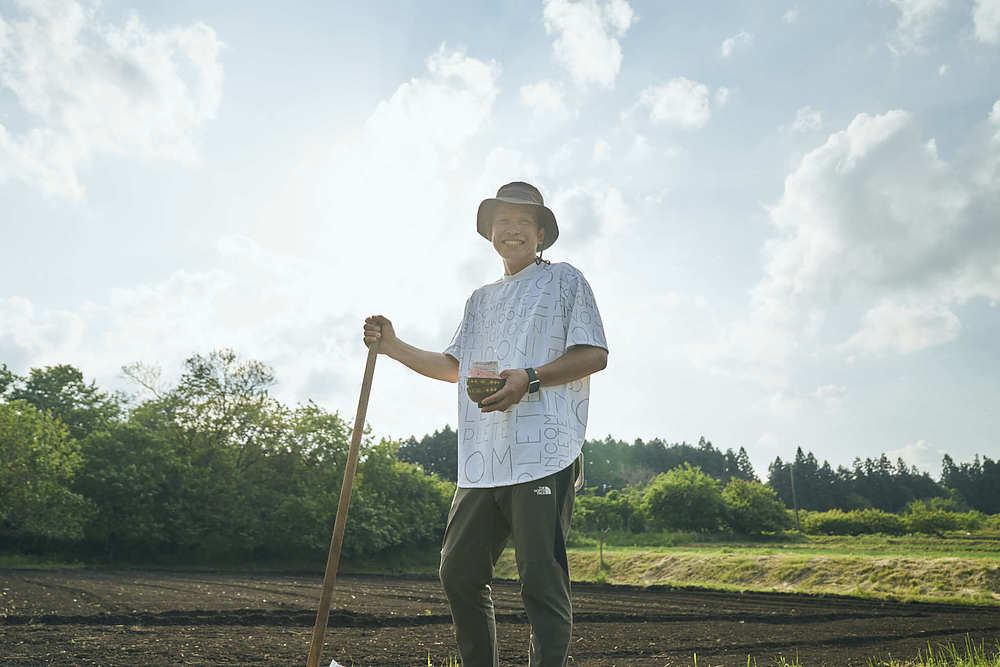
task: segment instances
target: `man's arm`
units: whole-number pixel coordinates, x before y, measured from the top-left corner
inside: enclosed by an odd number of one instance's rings
[[[568,383],[604,369],[607,365],[608,351],[599,347],[587,345],[573,345],[563,355],[549,363],[534,369],[542,386]],[[525,369],[509,369],[500,373],[507,380],[503,388],[494,394],[483,399],[482,412],[503,411],[520,401],[527,391],[529,379]]]
[[[459,366],[457,359],[442,353],[423,350],[406,343],[396,336],[391,321],[386,317],[379,315],[366,318],[364,326],[364,341],[367,346],[376,340],[380,339],[379,352],[399,361],[411,369],[428,377],[453,383],[458,382]]]

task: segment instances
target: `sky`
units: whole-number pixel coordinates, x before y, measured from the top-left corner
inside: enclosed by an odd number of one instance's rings
[[[961,461],[1000,451],[1000,0],[845,0],[838,2],[674,2],[627,0],[506,0],[502,2],[191,2],[152,3],[0,0],[0,361],[19,374],[44,365],[71,363],[106,390],[135,391],[120,370],[134,361],[161,367],[165,382],[177,381],[187,357],[226,347],[275,369],[275,396],[291,405],[310,400],[353,421],[366,357],[360,331],[365,315],[387,315],[401,338],[421,348],[444,350],[471,291],[503,274],[499,257],[475,231],[476,206],[506,182],[526,179],[539,187],[559,221],[561,236],[545,257],[579,267],[593,288],[610,343],[609,368],[592,378],[588,437],[696,442],[702,435],[721,449],[745,447],[758,472],[801,447],[835,466],[886,452],[937,477],[944,452]],[[383,355],[377,365],[367,419],[377,437],[419,436],[455,422],[455,385],[424,379]]]

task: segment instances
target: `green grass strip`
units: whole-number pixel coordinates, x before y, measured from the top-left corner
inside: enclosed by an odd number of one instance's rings
[[[674,549],[662,550],[605,550],[603,568],[597,551],[573,548],[568,553],[571,575],[575,581],[647,586],[652,585],[692,586],[710,589],[846,595],[870,598],[974,604],[1000,604],[1000,562],[976,558],[848,555],[824,555],[789,553],[758,554],[727,549],[705,550]],[[513,550],[507,549],[497,566],[497,577],[517,579]]]

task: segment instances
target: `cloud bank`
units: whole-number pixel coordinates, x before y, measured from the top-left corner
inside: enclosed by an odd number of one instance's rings
[[[627,0],[610,0],[600,3],[595,0],[582,0],[575,2],[568,0],[544,0],[543,20],[546,32],[557,35],[552,47],[557,61],[566,68],[574,82],[581,87],[596,85],[607,88],[612,86],[620,71],[623,58],[620,40],[637,18]]]
[[[102,23],[96,10],[74,2],[22,2],[22,18],[11,20],[0,17],[0,87],[11,91],[29,121],[27,127],[15,131],[0,124],[0,182],[16,177],[50,194],[79,198],[85,193],[77,173],[78,167],[96,154],[112,154],[146,158],[192,161],[196,156],[195,131],[216,115],[221,98],[223,69],[218,57],[223,46],[212,28],[202,23],[163,30],[151,30],[133,13],[123,25]]]

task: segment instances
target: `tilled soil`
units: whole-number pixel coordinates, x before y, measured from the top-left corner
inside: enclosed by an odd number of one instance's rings
[[[304,665],[321,588],[321,577],[214,573],[0,570],[0,663],[6,665]],[[696,654],[699,665],[746,665],[749,655],[762,667],[783,656],[804,665],[865,665],[874,656],[914,657],[917,652],[950,640],[963,647],[967,635],[992,647],[1000,637],[1000,609],[917,603],[891,603],[847,598],[574,584],[573,665],[691,665]],[[322,665],[333,659],[344,665],[440,665],[457,656],[448,609],[439,583],[434,579],[342,576],[335,586]],[[516,583],[501,582],[494,586],[501,664],[525,665],[528,630]]]

